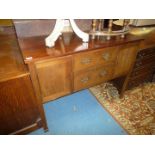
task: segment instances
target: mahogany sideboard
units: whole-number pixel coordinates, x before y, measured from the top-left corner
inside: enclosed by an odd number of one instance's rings
[[[0,37],[4,40],[4,44],[0,48],[1,59],[0,63],[1,69],[0,84],[2,89],[0,91],[0,104],[2,111],[0,115],[0,124],[3,124],[0,129],[0,134],[11,134],[25,133],[35,128],[43,127],[45,131],[48,130],[45,116],[43,106],[42,104],[74,92],[82,90],[109,80],[116,80],[116,83],[118,83],[121,96],[128,87],[136,60],[137,55],[141,48],[144,40],[144,38],[131,35],[127,35],[124,39],[120,38],[113,38],[108,41],[101,37],[94,40],[90,39],[89,43],[82,43],[82,41],[72,33],[64,33],[56,42],[55,47],[51,48],[46,47],[44,42],[45,36],[18,37],[18,41],[20,49],[14,49],[6,55],[5,51],[10,51],[10,48],[14,48],[15,38],[8,41],[9,36],[6,42],[5,37]],[[12,73],[14,69],[18,72]],[[7,64],[6,68],[3,64]],[[6,70],[8,74],[5,75]],[[10,68],[14,65],[13,69]]]
[[[33,86],[37,97],[38,102],[40,105],[48,101],[53,100],[76,91],[82,90],[101,83],[107,81],[121,77],[125,77],[121,84],[120,92],[122,95],[126,88],[128,83],[129,76],[133,67],[140,44],[143,39],[136,37],[130,35],[123,39],[119,38],[114,39],[107,41],[102,38],[94,40],[90,40],[89,43],[82,43],[82,41],[72,33],[64,33],[56,42],[55,47],[49,48],[45,46],[44,40],[46,36],[39,36],[22,38],[18,38],[19,43],[25,63],[28,67],[32,81]]]

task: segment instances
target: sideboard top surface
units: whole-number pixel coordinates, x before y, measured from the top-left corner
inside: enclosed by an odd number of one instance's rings
[[[84,51],[88,51],[97,49],[102,48],[108,47],[125,44],[126,43],[137,42],[144,39],[144,38],[135,36],[129,34],[124,38],[123,39],[119,37],[112,38],[109,41],[102,37],[98,38],[97,38],[94,40],[90,39],[88,43],[83,43],[81,39],[77,37],[74,33],[64,33],[63,35],[59,37],[57,41],[55,42],[55,46],[51,48],[46,47],[45,44],[45,39],[47,36],[28,37],[26,38],[18,38],[19,44],[24,57],[24,59],[26,63],[30,61],[36,60],[44,58],[54,58],[73,54]]]

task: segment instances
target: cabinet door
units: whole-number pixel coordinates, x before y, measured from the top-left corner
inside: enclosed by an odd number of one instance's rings
[[[114,77],[118,77],[124,75],[125,75],[129,72],[135,61],[137,53],[138,47],[138,43],[128,43],[130,44],[120,46],[118,55],[117,60],[117,64],[115,68],[115,72]]]
[[[36,65],[37,76],[38,76],[40,86],[42,95],[43,101],[44,102],[55,99],[62,96],[70,93],[71,91],[71,57],[63,57],[65,58],[61,58],[46,60],[37,62]]]

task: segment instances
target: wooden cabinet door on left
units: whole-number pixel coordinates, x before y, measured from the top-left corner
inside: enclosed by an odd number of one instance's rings
[[[36,104],[36,100],[32,86],[29,74],[28,75],[24,75],[21,77],[0,82],[0,134],[24,134],[38,128],[41,123],[40,121],[41,121],[38,109]]]
[[[43,102],[47,102],[47,101],[56,99],[57,98],[65,95],[71,93],[71,77],[72,79],[71,72],[71,58],[70,56],[66,56],[66,57],[54,59],[50,59],[36,62],[35,64],[36,68],[36,72],[38,79],[41,91],[41,94]]]

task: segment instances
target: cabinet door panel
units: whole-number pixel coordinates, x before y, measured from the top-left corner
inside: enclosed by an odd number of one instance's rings
[[[43,102],[44,102],[55,99],[62,96],[67,94],[71,92],[71,61],[70,57],[64,57],[66,58],[61,58],[53,60],[53,59],[42,61],[36,63],[36,68],[39,81],[42,94]]]
[[[134,63],[136,58],[138,45],[137,43],[130,43],[132,44],[124,45],[120,46],[119,53],[117,59],[117,64],[115,68],[115,72],[114,77],[118,77],[122,75],[126,75],[130,70],[130,69]]]
[[[33,90],[31,82],[29,75],[25,75],[25,76],[18,78],[2,82],[0,82],[0,134],[8,134],[13,133],[19,130],[21,130],[32,125],[37,122],[38,119],[40,119],[40,117],[37,105],[36,104],[36,99]]]

